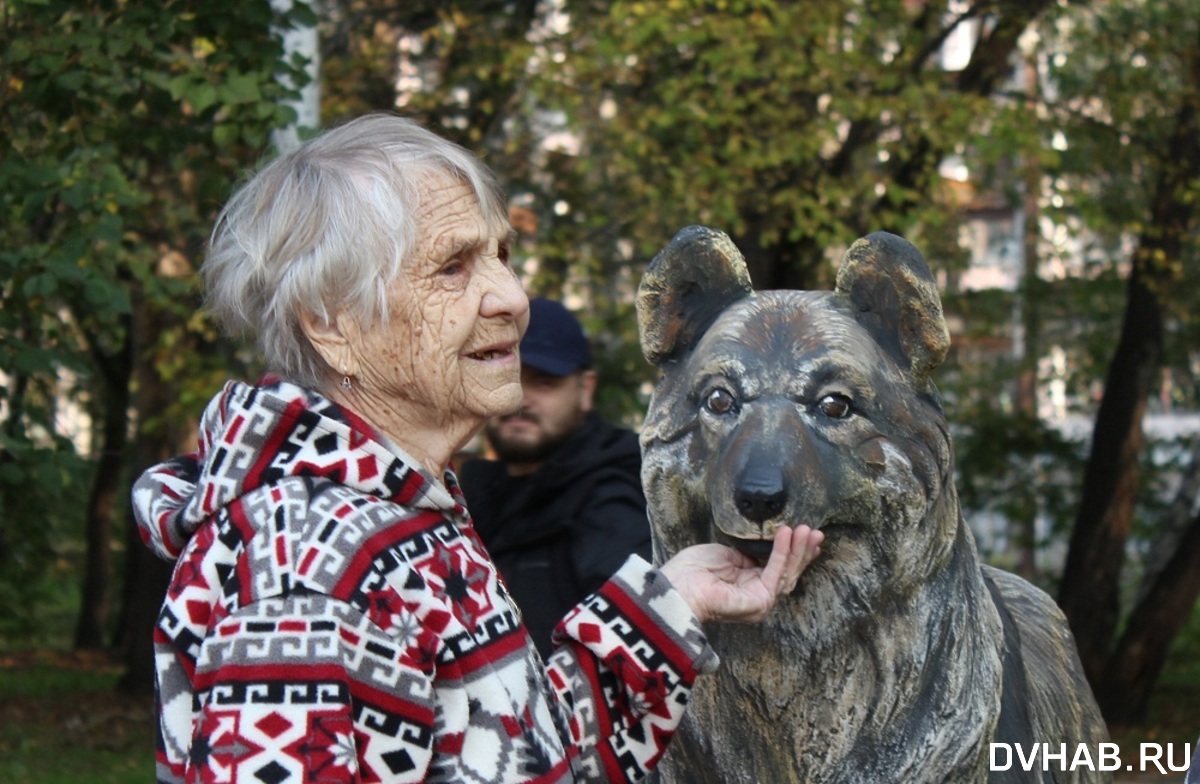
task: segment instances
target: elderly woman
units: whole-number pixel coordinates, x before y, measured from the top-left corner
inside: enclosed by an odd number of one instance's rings
[[[508,261],[510,229],[504,200],[489,172],[472,155],[403,118],[374,114],[334,129],[270,163],[234,195],[217,222],[204,270],[210,313],[233,332],[253,333],[270,373],[254,385],[229,382],[203,414],[198,451],[150,469],[134,486],[134,504],[147,545],[178,564],[155,632],[159,713],[157,775],[160,782],[485,782],[636,781],[652,769],[678,724],[694,678],[717,663],[699,624],[708,620],[760,620],[818,551],[820,533],[782,528],[765,567],[716,544],[692,548],[657,569],[635,557],[558,625],[556,653],[543,665],[474,529],[448,461],[489,417],[514,410],[521,402],[518,344],[527,322],[528,302]]]

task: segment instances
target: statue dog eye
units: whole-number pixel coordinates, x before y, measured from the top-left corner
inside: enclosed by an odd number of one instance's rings
[[[718,415],[722,415],[736,412],[737,406],[737,401],[729,391],[719,387],[711,390],[707,395],[704,401],[704,405],[707,410]]]
[[[844,419],[849,417],[852,411],[852,407],[850,399],[844,395],[840,394],[827,394],[820,399],[817,404],[817,408],[823,415],[833,419]]]

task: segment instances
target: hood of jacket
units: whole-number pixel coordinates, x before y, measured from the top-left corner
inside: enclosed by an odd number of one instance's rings
[[[466,513],[454,474],[447,473],[444,486],[421,472],[413,459],[358,416],[318,394],[282,380],[265,378],[257,386],[231,381],[208,405],[199,424],[198,450],[152,467],[141,476],[132,489],[132,506],[143,542],[160,557],[170,560],[177,558],[194,532],[222,508],[238,498],[289,477],[324,478],[368,495],[406,506],[440,511],[454,519],[466,519]]]

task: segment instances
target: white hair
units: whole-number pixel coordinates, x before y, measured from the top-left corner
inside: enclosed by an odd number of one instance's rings
[[[418,182],[422,175],[444,174],[464,182],[473,190],[488,226],[503,236],[509,232],[506,203],[492,172],[469,151],[400,116],[379,113],[360,117],[321,134],[264,166],[237,190],[218,216],[202,271],[208,313],[231,335],[254,334],[267,369],[305,387],[320,388],[333,374],[301,329],[300,315],[307,312],[328,322],[338,312],[351,311],[367,325],[387,321],[386,293],[418,239],[415,218],[421,193]]]

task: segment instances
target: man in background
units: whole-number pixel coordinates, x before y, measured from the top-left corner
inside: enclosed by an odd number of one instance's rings
[[[650,532],[640,480],[640,447],[636,433],[604,422],[592,409],[597,381],[588,341],[578,320],[562,304],[541,297],[530,300],[530,322],[520,346],[523,403],[519,412],[490,420],[484,434],[496,460],[472,459],[461,468],[460,482],[478,531],[523,616],[523,620],[543,657],[550,655],[552,630],[570,608],[602,585],[633,552],[650,559]]]

